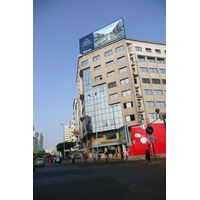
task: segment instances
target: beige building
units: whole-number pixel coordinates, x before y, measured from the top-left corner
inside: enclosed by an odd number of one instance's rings
[[[113,149],[119,154],[122,149],[132,145],[130,130],[132,126],[148,124],[155,120],[155,123],[164,123],[160,119],[156,120],[158,116],[155,112],[156,107],[160,109],[160,113],[166,113],[166,45],[160,43],[124,38],[101,47],[95,50],[89,52],[83,55],[79,55],[77,70],[77,84],[79,115],[80,122],[79,129],[80,138],[84,140],[89,140],[88,151],[91,152],[97,149],[96,138],[96,132],[98,135],[98,152],[102,154],[105,150],[111,153]]]

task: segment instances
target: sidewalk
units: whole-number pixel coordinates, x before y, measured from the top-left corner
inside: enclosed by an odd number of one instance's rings
[[[166,165],[166,161],[159,162],[161,161],[158,160],[155,164],[155,157],[153,156],[151,156],[151,163],[147,163],[147,166],[162,166]],[[142,160],[146,161],[145,156],[129,156],[129,161],[137,161]],[[110,158],[109,160],[108,158],[108,162],[122,162],[120,156],[116,157],[115,158],[115,159]],[[163,158],[167,159],[166,158],[166,154],[158,154],[160,155],[156,155],[156,159]],[[106,163],[106,159],[105,158],[101,158],[98,162],[98,160],[96,160],[96,163]],[[76,161],[75,159],[75,164],[78,163],[85,163],[85,161],[83,158],[82,160],[78,159]],[[63,161],[62,160],[62,164],[72,164],[72,161],[70,160],[65,161],[67,160]],[[92,159],[87,159],[87,163],[94,163],[94,160]],[[127,162],[128,162],[125,158],[124,162]]]

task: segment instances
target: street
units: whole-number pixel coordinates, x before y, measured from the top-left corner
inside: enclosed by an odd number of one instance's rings
[[[71,200],[71,199],[75,200],[88,199],[86,200],[94,199],[101,200],[99,199],[110,200],[114,199],[127,200],[137,200],[146,199],[144,200],[157,199],[162,200],[166,199],[166,166],[146,166],[146,161],[130,161],[132,162],[102,163],[87,163],[63,164],[47,163],[45,167],[37,167],[33,175],[33,199],[38,200],[42,199],[55,200],[66,199]]]

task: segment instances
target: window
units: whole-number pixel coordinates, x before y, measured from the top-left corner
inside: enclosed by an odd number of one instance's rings
[[[121,51],[124,50],[123,44],[122,46],[116,48],[116,53]]]
[[[131,95],[131,90],[125,90],[127,91],[122,91],[122,95],[123,97],[126,96]]]
[[[165,95],[166,97],[166,90],[164,90]]]
[[[99,138],[103,138],[103,133],[97,133],[97,137]],[[93,138],[96,139],[96,134],[95,135],[94,133]]]
[[[97,71],[101,69],[101,65],[94,67],[94,71]]]
[[[164,59],[157,59],[157,63],[162,64],[164,64]]]
[[[150,119],[156,119],[156,114],[152,113],[150,113],[148,114],[149,118]]]
[[[144,89],[144,94],[147,95],[152,95],[152,90],[148,89]]]
[[[134,78],[134,83],[137,84],[137,78]]]
[[[111,88],[116,87],[116,82],[113,82],[108,84],[108,88]]]
[[[107,75],[108,78],[114,76],[115,75],[115,71],[110,71],[112,72],[108,72]]]
[[[125,79],[120,80],[121,85],[123,85],[129,83],[129,78],[125,78]]]
[[[148,107],[154,107],[154,102],[152,101],[148,101],[146,102],[147,106]]]
[[[155,51],[158,55],[159,54],[162,52],[158,49],[155,49]]]
[[[152,84],[160,84],[160,79],[152,79]]]
[[[88,60],[86,60],[82,62],[82,66],[84,66],[88,64]]]
[[[111,119],[110,121],[111,123],[109,124],[114,125],[115,123],[114,119]]]
[[[148,78],[142,78],[142,82],[145,83],[150,83],[150,79]]]
[[[150,63],[154,63],[155,61],[155,59],[153,58],[147,58],[147,61]]]
[[[113,61],[110,61],[106,63],[107,68],[108,67],[112,65],[113,65]]]
[[[151,49],[150,48],[146,48],[146,52],[147,52],[151,53]]]
[[[126,72],[127,71],[127,67],[122,67],[124,68],[120,68],[119,71],[120,74]]]
[[[158,73],[158,72],[156,68],[150,68],[149,67],[150,73]]]
[[[103,127],[107,126],[107,121],[105,119],[103,122]]]
[[[124,104],[124,109],[128,108],[133,107],[133,105],[132,101],[130,102],[124,103],[123,106]]]
[[[112,100],[118,98],[118,94],[116,92],[115,94],[111,94],[110,96],[110,100]]]
[[[93,57],[93,62],[94,62],[100,59],[100,58],[99,54],[98,56]]]
[[[140,67],[140,72],[148,72],[146,67]]]
[[[117,62],[121,62],[125,60],[125,56],[121,57],[117,59],[119,61]]]
[[[165,84],[166,84],[166,79],[162,79],[162,83]]]
[[[142,49],[143,48],[136,46],[135,46],[135,49],[136,51],[140,51],[141,53]]]
[[[138,57],[138,62],[145,62],[145,57]]]
[[[109,132],[111,133],[106,133],[106,140],[115,139],[116,139],[116,132]]]
[[[154,95],[162,95],[162,90],[154,90]]]
[[[135,120],[135,116],[134,115],[130,115],[125,117],[126,118],[126,122],[133,121]]]
[[[112,50],[105,52],[105,57],[112,55]]]
[[[165,107],[165,103],[163,102],[156,102],[157,107]]]
[[[95,78],[95,82],[100,81],[98,80],[102,80],[102,76],[101,75],[96,77]]]
[[[160,70],[160,74],[166,74],[166,69],[158,69]]]

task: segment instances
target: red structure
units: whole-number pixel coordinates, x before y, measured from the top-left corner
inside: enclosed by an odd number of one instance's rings
[[[133,126],[135,127],[131,127],[132,139],[133,145],[130,147],[129,148],[130,155],[134,156],[139,155],[145,155],[145,151],[147,147],[152,155],[153,153],[151,147],[151,145],[149,139],[149,134],[146,133],[146,126],[143,128],[140,127],[142,126]],[[154,145],[155,154],[166,154],[166,133],[165,129],[164,124],[152,124],[149,126],[152,126],[154,130],[152,136],[154,136],[155,140],[153,143]]]

